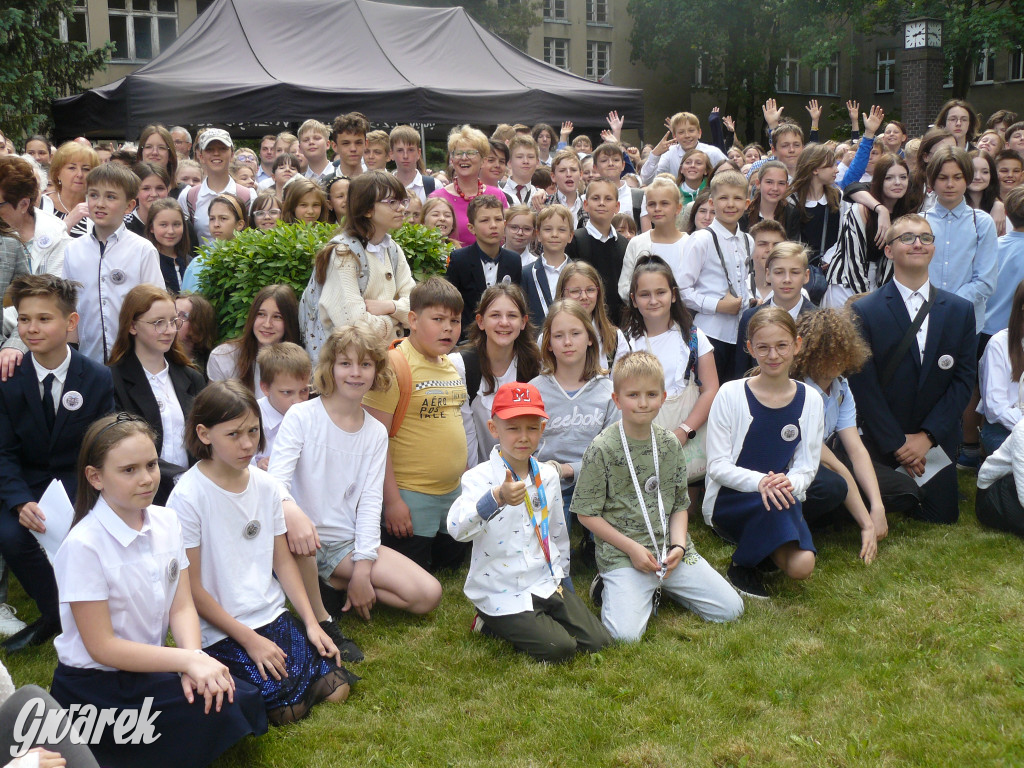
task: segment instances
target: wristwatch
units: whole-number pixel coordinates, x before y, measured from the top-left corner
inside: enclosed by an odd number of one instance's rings
[[[692,440],[696,438],[697,432],[687,425],[687,424],[683,423],[679,426],[686,434],[688,439]]]
[[[938,442],[932,433],[928,430],[922,430],[931,443],[933,447],[937,446]]]

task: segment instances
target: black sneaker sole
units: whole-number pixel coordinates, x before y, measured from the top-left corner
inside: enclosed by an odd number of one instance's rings
[[[358,663],[364,660],[365,656],[353,640],[344,635],[344,634],[334,620],[327,620],[319,624],[324,631],[332,640],[340,652],[342,661],[349,663]]]

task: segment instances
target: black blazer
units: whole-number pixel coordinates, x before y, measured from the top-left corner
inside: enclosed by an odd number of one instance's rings
[[[487,257],[476,243],[464,248],[458,249],[452,252],[445,276],[461,293],[465,304],[462,316],[462,331],[461,338],[465,338],[474,319],[477,306],[486,286],[482,260]],[[512,283],[521,284],[522,266],[521,256],[510,250],[500,247],[497,259],[498,263],[497,282],[503,282],[507,276]]]
[[[889,455],[904,444],[906,435],[925,430],[931,432],[948,455],[953,459],[961,436],[960,420],[975,384],[977,339],[973,304],[960,297],[932,286],[936,299],[929,314],[923,363],[916,341],[912,342],[889,383],[883,388],[879,378],[912,322],[895,282],[890,282],[852,305],[872,354],[862,371],[849,377],[850,385],[857,404],[858,420],[865,434],[883,454]]]
[[[77,492],[76,465],[83,438],[89,424],[114,410],[113,386],[109,370],[72,349],[70,362],[52,432],[48,435],[36,373],[30,353],[26,355],[12,377],[0,384],[0,511],[6,512],[28,501],[37,501],[53,478],[61,480],[70,499],[74,500]],[[73,398],[75,392],[80,399]]]
[[[159,408],[143,367],[135,354],[131,352],[110,368],[114,389],[114,398],[118,409],[139,415],[153,428],[157,436],[156,444],[157,454],[161,452],[164,438]],[[190,367],[177,365],[169,362],[169,376],[186,421],[195,398],[205,385],[205,381],[201,373]],[[163,504],[173,487],[173,476],[188,468],[173,465],[160,459],[161,488],[153,503]],[[195,463],[194,457],[189,456],[189,465]]]

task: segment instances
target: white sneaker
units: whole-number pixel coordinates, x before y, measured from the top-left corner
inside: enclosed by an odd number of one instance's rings
[[[15,634],[28,626],[24,622],[16,618],[16,609],[11,605],[4,603],[0,603],[0,636],[9,636]]]

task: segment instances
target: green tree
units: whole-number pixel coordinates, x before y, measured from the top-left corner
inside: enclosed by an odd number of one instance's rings
[[[973,69],[981,52],[987,47],[994,53],[1003,50],[1016,50],[1024,40],[1024,0],[944,0],[938,3],[931,0],[877,0],[865,6],[864,13],[857,18],[857,29],[867,32],[882,30],[898,33],[904,20],[924,16],[941,19],[943,23],[943,49],[947,67],[952,76],[952,97],[965,98],[972,82]]]
[[[653,68],[663,65],[676,79],[687,78],[700,60],[703,84],[723,96],[720,105],[724,113],[738,116],[739,127],[750,141],[755,138],[755,127],[762,121],[761,106],[765,100],[777,93],[775,75],[780,59],[787,51],[801,54],[801,63],[810,66],[823,65],[841,45],[843,26],[848,19],[854,4],[848,0],[720,0],[710,3],[699,0],[629,0],[629,12],[635,23],[631,35],[632,59]]]
[[[62,16],[70,17],[72,13],[72,0],[4,0],[0,12],[0,126],[12,136],[25,136],[42,131],[51,123],[50,104],[52,100],[76,92],[93,73],[105,66],[113,48],[112,44],[91,52],[84,43],[61,41],[60,24]]]

